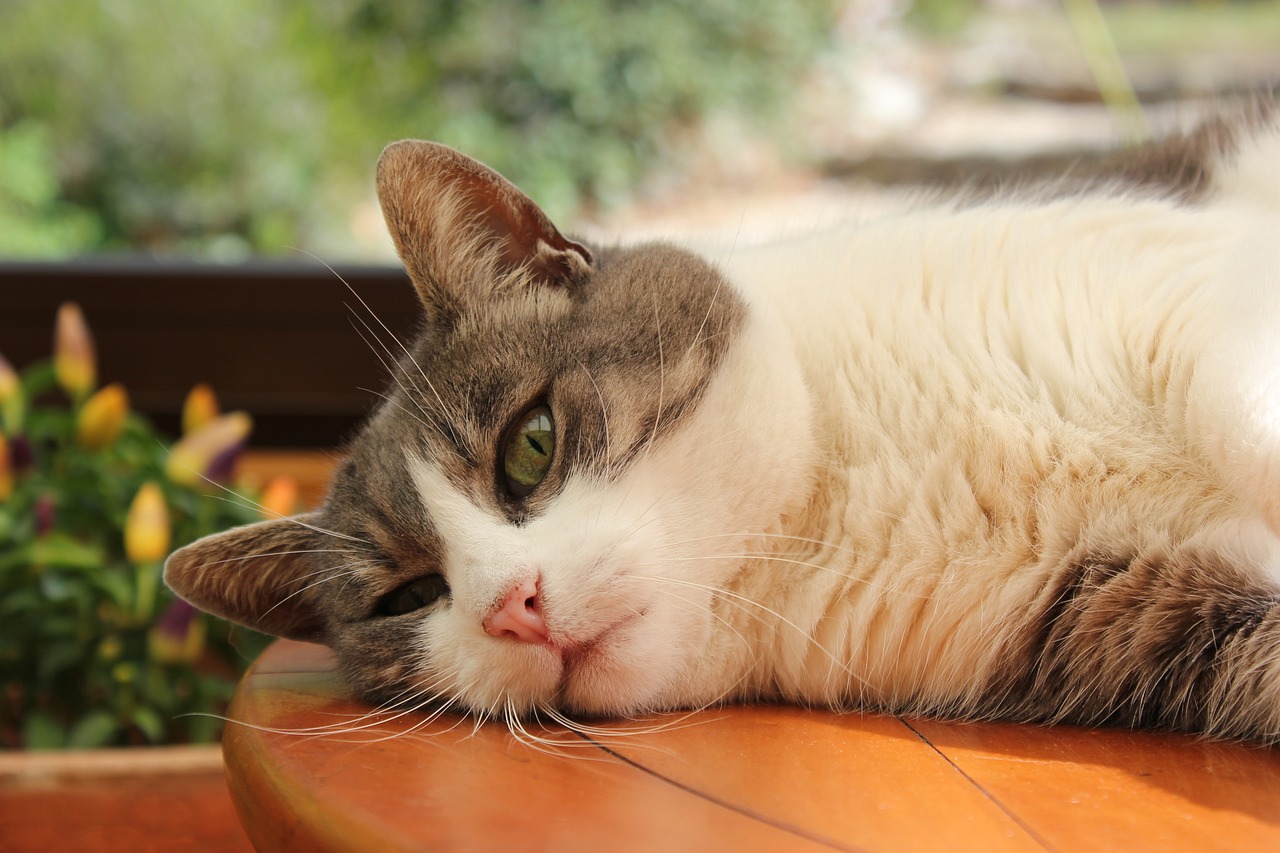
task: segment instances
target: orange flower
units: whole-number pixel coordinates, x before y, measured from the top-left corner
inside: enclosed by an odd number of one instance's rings
[[[119,437],[129,406],[128,396],[123,386],[118,383],[114,383],[97,391],[84,403],[78,414],[76,424],[76,434],[78,443],[83,447],[90,450],[101,450],[111,446]]]
[[[182,435],[189,435],[195,432],[218,416],[220,410],[217,398],[211,386],[205,383],[200,383],[193,387],[185,399],[182,414]]]
[[[82,312],[76,303],[67,302],[60,306],[57,316],[54,347],[54,364],[56,379],[61,386],[74,400],[80,400],[92,390],[96,383],[97,366],[94,342]]]
[[[138,565],[158,562],[166,557],[169,552],[171,530],[167,506],[162,492],[155,482],[147,482],[138,491],[127,514],[124,532],[126,554],[132,563]]]
[[[232,412],[215,418],[193,433],[182,438],[172,449],[166,464],[166,473],[170,480],[177,484],[191,487],[199,485],[206,478],[221,482],[225,480],[236,455],[245,443],[252,428],[252,421],[249,415],[243,412]]]
[[[292,515],[296,510],[299,497],[298,485],[295,479],[288,475],[280,475],[273,478],[267,485],[262,494],[260,502],[260,511],[264,518],[270,519]]]

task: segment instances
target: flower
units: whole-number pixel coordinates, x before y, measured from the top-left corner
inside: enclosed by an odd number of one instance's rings
[[[205,383],[200,383],[192,388],[185,399],[182,411],[182,435],[189,435],[195,432],[218,416],[220,410],[217,398],[211,386]]]
[[[128,558],[135,564],[144,564],[157,562],[168,556],[171,531],[168,510],[163,494],[156,482],[147,482],[137,492],[127,513],[124,531],[125,548]]]
[[[0,424],[11,433],[18,433],[21,429],[23,420],[25,403],[18,375],[4,356],[0,354]]]
[[[56,378],[61,387],[75,400],[81,399],[95,387],[97,367],[94,342],[81,310],[76,303],[68,302],[61,305],[57,316],[54,347],[54,365]]]
[[[220,482],[227,479],[226,475],[252,429],[252,420],[246,412],[232,412],[217,417],[193,433],[182,438],[172,449],[166,464],[166,474],[173,483],[189,487],[198,486],[205,478]]]
[[[8,446],[10,457],[10,463],[13,474],[20,475],[34,468],[36,462],[35,453],[30,441],[26,436],[18,435],[10,439]]]
[[[173,601],[149,631],[148,646],[151,658],[159,663],[192,663],[199,658],[204,646],[205,630],[204,623],[193,606],[180,599]]]
[[[83,447],[90,450],[101,450],[111,446],[119,436],[129,407],[128,396],[123,386],[118,383],[113,383],[95,392],[84,404],[78,414],[76,424],[76,435],[78,443]]]
[[[34,506],[34,513],[36,533],[37,537],[43,537],[52,532],[57,520],[57,506],[51,494],[45,493],[37,497]]]
[[[6,501],[11,496],[13,489],[13,468],[9,448],[9,443],[4,434],[0,432],[0,502]]]
[[[19,384],[17,374],[9,362],[0,353],[0,403],[5,402],[18,391]]]
[[[269,519],[292,515],[297,507],[299,496],[299,490],[297,482],[291,475],[279,475],[269,481],[262,494],[260,501],[260,510],[263,517]]]

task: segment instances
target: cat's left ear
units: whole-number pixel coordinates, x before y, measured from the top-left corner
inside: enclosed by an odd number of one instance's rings
[[[469,301],[487,299],[494,293],[519,287],[554,287],[575,289],[589,276],[594,257],[586,247],[563,236],[534,202],[498,173],[445,145],[408,139],[386,147],[379,160],[376,178],[379,198],[391,236],[433,324],[449,328],[464,311]]]
[[[178,595],[200,609],[258,631],[292,639],[324,642],[325,622],[315,600],[315,565],[310,557],[316,548],[313,515],[266,521],[208,536],[173,553],[165,563],[164,580]]]

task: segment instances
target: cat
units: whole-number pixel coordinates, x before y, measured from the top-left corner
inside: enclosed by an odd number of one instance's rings
[[[441,144],[403,140],[383,151],[375,180],[387,225],[425,311],[417,342],[385,344],[394,375],[384,403],[352,440],[320,510],[213,535],[174,553],[164,575],[176,593],[211,613],[281,636],[328,643],[350,688],[373,703],[435,705],[512,721],[537,713],[614,716],[755,700],[968,719],[1149,727],[1268,742],[1280,740],[1280,127],[1274,99],[1262,97],[1234,115],[1047,183],[959,194],[882,218],[705,254],[672,243],[596,246],[563,236],[534,202],[494,171]]]

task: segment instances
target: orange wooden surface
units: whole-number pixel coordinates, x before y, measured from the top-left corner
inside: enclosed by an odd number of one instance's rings
[[[954,724],[772,706],[738,707],[657,718],[658,731],[640,731],[637,723],[603,723],[606,732],[586,739],[557,728],[541,732],[571,745],[543,752],[516,741],[502,726],[448,717],[429,724],[422,714],[408,713],[356,730],[368,709],[346,698],[325,649],[281,641],[268,650],[240,687],[231,715],[246,725],[230,725],[224,740],[231,791],[251,839],[263,850],[801,850],[1280,850],[1280,751],[1169,735],[989,724]]]

